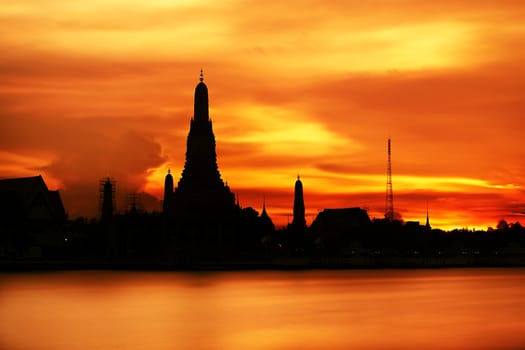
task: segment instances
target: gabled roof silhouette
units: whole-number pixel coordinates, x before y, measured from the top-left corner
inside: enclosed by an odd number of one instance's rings
[[[371,221],[365,209],[355,208],[325,209],[318,214],[311,226],[311,230],[322,233],[335,232],[342,232],[365,227],[371,224]]]
[[[58,191],[49,191],[41,175],[38,176],[6,179],[0,180],[0,216],[10,219],[36,220],[57,221],[65,220],[66,214]]]

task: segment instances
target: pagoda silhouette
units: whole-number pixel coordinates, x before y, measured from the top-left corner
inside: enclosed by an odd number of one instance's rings
[[[210,250],[223,250],[224,246],[233,247],[234,243],[235,224],[239,213],[239,208],[235,202],[235,196],[221,178],[217,161],[215,136],[213,132],[212,121],[209,116],[208,89],[204,81],[203,71],[201,69],[200,80],[195,89],[194,106],[194,115],[190,122],[190,128],[187,140],[185,163],[177,188],[173,188],[174,182],[170,170],[166,176],[163,209],[165,216],[171,221],[177,245],[187,252],[204,252],[208,255],[214,255]]]

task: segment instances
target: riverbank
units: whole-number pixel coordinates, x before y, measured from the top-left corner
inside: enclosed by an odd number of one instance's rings
[[[460,257],[390,257],[366,256],[368,257],[324,258],[292,257],[281,257],[268,259],[248,260],[183,261],[119,260],[0,260],[0,271],[67,270],[124,270],[175,271],[254,270],[286,270],[331,269],[404,269],[474,267],[525,267],[525,256],[520,256],[474,257],[476,256]]]

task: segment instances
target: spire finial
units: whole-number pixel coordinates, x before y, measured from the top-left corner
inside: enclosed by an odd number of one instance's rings
[[[168,174],[170,174],[171,170],[169,166],[168,169]]]
[[[200,74],[200,82],[203,82],[204,79],[203,70],[201,67]]]

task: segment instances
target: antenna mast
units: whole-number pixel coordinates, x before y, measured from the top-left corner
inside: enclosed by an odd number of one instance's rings
[[[386,190],[385,213],[385,219],[391,222],[394,218],[393,194],[392,183],[392,178],[391,155],[391,141],[389,137],[388,142],[388,152],[387,175]]]

